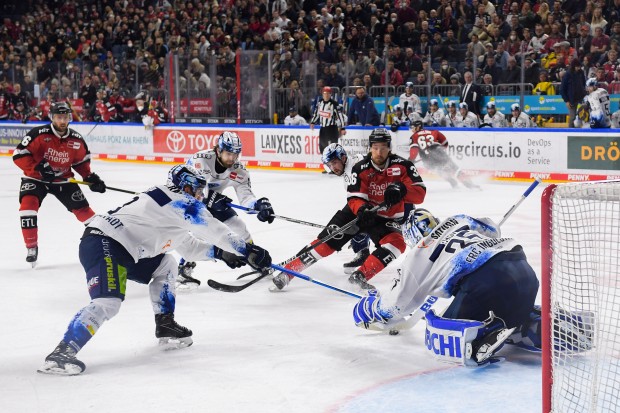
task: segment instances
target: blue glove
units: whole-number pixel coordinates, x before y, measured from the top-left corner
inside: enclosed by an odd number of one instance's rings
[[[387,205],[390,206],[397,204],[404,198],[407,193],[407,189],[405,185],[401,182],[390,183],[386,189],[384,193],[384,199]]]
[[[254,210],[258,211],[257,217],[261,222],[265,222],[272,223],[275,217],[274,211],[268,199],[264,197],[257,200],[254,206]]]
[[[246,247],[245,258],[247,263],[254,268],[261,271],[269,270],[272,263],[272,260],[268,251],[254,244],[248,243],[247,242]]]
[[[237,255],[223,250],[219,248],[214,246],[214,258],[220,259],[226,263],[226,265],[233,269],[241,267],[247,264],[243,261],[243,257]]]
[[[206,205],[208,210],[216,212],[221,212],[226,210],[230,208],[229,204],[233,200],[219,192],[210,189],[207,195],[203,200],[203,203]]]
[[[382,316],[379,312],[380,298],[377,290],[368,290],[368,295],[360,299],[360,300],[355,306],[353,310],[353,316],[355,324],[359,327],[363,327],[368,329],[370,324],[376,322],[386,323],[389,318]]]
[[[95,173],[92,173],[85,178],[84,177],[84,181],[89,183],[89,186],[92,192],[104,193],[106,190],[106,186],[103,180]]]

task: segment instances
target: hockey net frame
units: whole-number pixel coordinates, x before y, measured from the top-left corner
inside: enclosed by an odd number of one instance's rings
[[[542,316],[542,395],[543,413],[594,412],[620,411],[620,181],[596,181],[590,182],[550,185],[543,191],[541,216]],[[567,319],[567,315],[580,338],[589,337],[585,344],[567,336],[561,326]]]

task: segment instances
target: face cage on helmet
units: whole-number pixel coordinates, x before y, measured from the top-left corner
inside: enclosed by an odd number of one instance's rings
[[[423,238],[422,234],[418,228],[415,223],[414,216],[414,211],[412,211],[406,221],[402,224],[401,229],[404,239],[407,245],[412,248]]]
[[[179,177],[179,186],[183,191],[186,186],[190,186],[195,198],[200,199],[204,198],[204,190],[206,186],[206,180],[203,178],[195,176],[193,173],[187,172],[183,172]]]
[[[72,114],[71,112],[65,113],[51,113],[50,111],[49,116],[49,118],[52,123],[55,121],[53,119],[54,115],[68,115],[69,118],[68,123],[71,123],[73,120]]]

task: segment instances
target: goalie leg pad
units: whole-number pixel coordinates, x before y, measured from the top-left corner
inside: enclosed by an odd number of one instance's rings
[[[468,367],[480,367],[488,364],[489,360],[502,346],[504,342],[515,329],[506,329],[503,321],[494,317],[491,312],[491,317],[484,322],[473,320],[450,319],[437,316],[431,309],[426,315],[427,325],[425,335],[425,345],[433,357],[440,361],[452,364],[462,365]]]

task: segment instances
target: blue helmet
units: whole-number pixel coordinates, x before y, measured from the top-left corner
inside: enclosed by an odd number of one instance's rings
[[[346,151],[340,144],[336,143],[330,143],[324,150],[322,156],[322,163],[327,164],[337,158],[344,162],[343,157],[347,155]]]
[[[402,224],[401,229],[402,234],[407,245],[412,248],[420,241],[423,237],[419,230],[415,224],[414,215],[416,210],[413,210]]]
[[[586,83],[585,86],[588,87],[598,87],[598,82],[596,78],[591,78],[593,77],[586,79]]]
[[[176,187],[183,191],[186,186],[190,186],[194,195],[196,195],[203,191],[207,184],[206,179],[192,166],[185,164],[182,164],[172,167],[168,174],[168,184]]]
[[[225,151],[238,154],[241,153],[242,148],[242,144],[240,138],[237,134],[238,133],[226,131],[221,134],[218,138],[217,146],[220,151]]]

